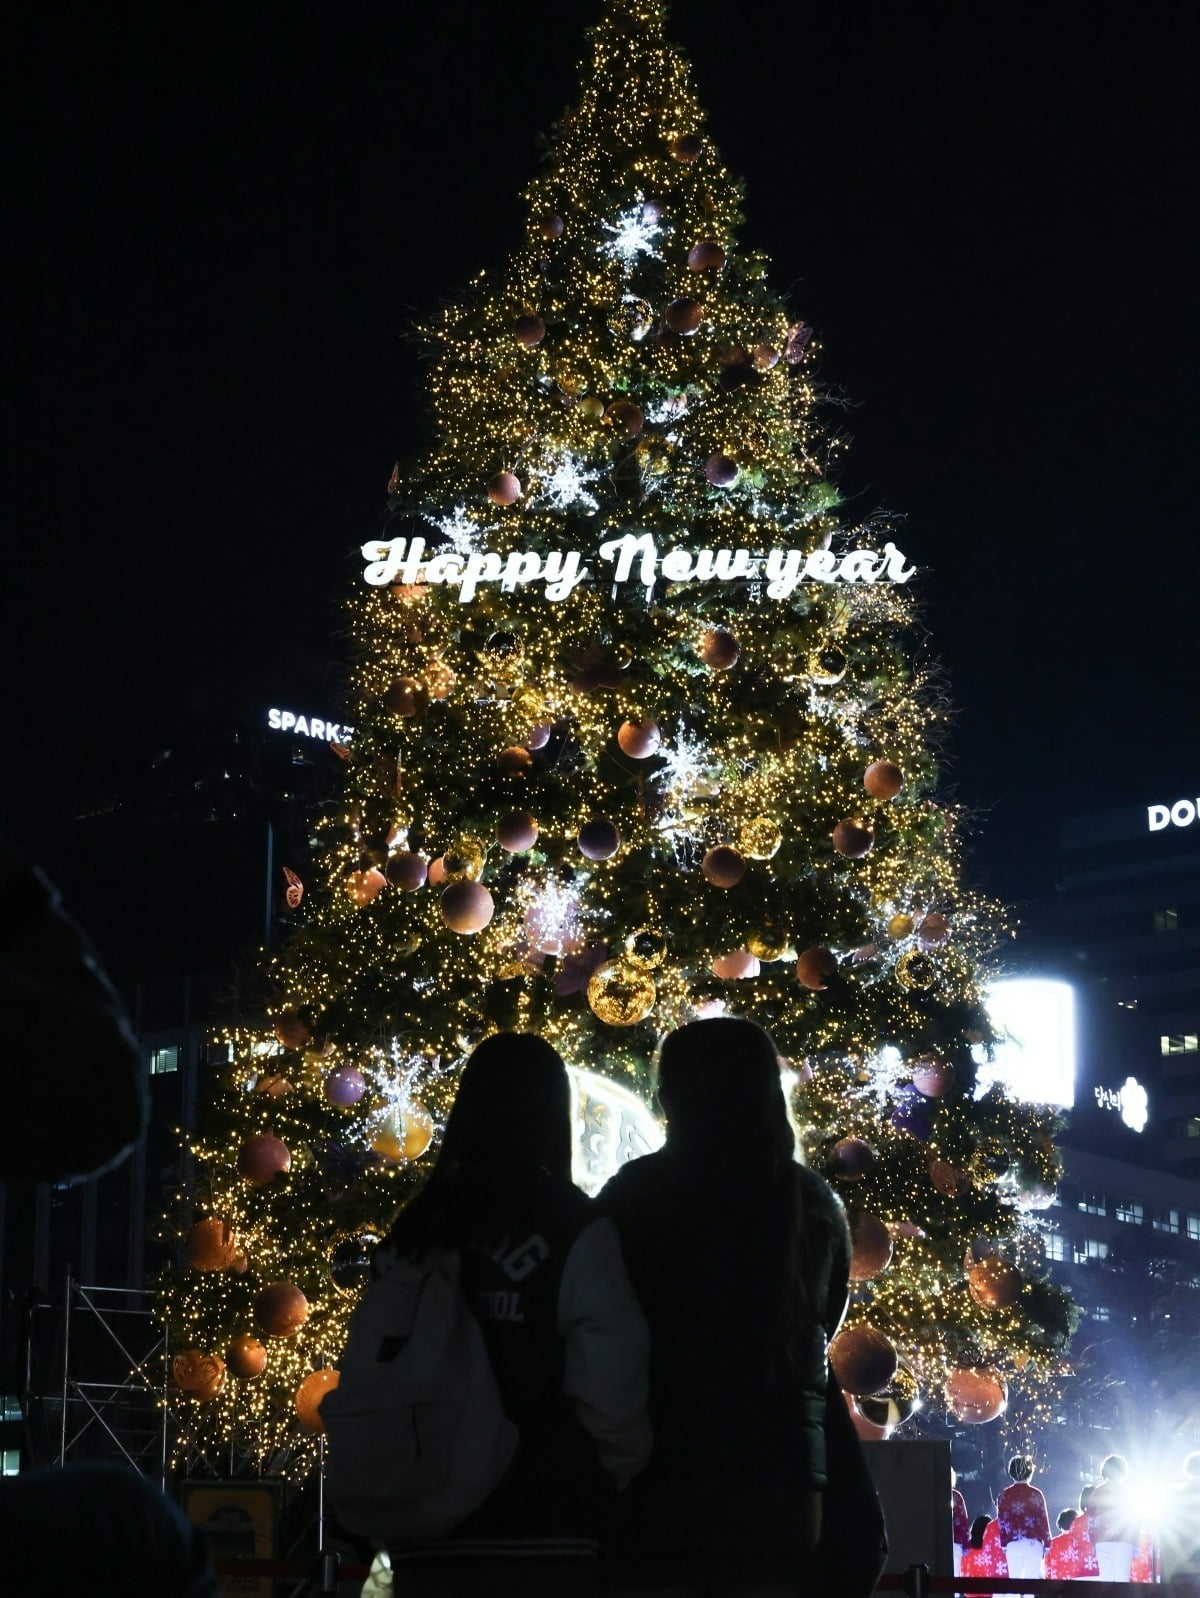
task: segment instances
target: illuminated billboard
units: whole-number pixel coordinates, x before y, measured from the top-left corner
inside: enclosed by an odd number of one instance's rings
[[[977,1097],[998,1082],[1011,1097],[1024,1102],[1070,1108],[1074,1103],[1076,1075],[1074,989],[1066,982],[1042,978],[1013,978],[994,981],[985,988],[986,1009],[999,1036],[989,1059],[982,1045],[973,1050],[978,1069]]]

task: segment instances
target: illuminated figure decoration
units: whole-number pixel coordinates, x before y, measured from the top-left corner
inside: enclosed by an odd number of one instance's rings
[[[884,517],[845,518],[836,483],[843,442],[822,420],[821,338],[769,285],[764,257],[738,243],[742,195],[722,163],[679,53],[665,41],[661,0],[595,0],[600,17],[578,107],[562,120],[527,194],[524,243],[426,328],[431,447],[388,480],[386,515],[349,575],[349,700],[318,718],[273,711],[280,732],[333,739],[344,758],[341,800],[314,824],[318,846],[290,939],[264,964],[261,1008],[232,1027],[195,1144],[196,1184],[180,1215],[223,1222],[238,1248],[228,1267],[200,1271],[181,1263],[163,1293],[173,1346],[226,1360],[225,1385],[186,1409],[183,1447],[242,1447],[303,1472],[318,1447],[293,1402],[310,1372],[336,1368],[365,1257],[435,1151],[462,1062],[482,1036],[503,1028],[541,1032],[572,1066],[580,1131],[576,1178],[587,1188],[656,1141],[652,1062],[662,1036],[697,1015],[748,1015],[774,1036],[805,1154],[845,1199],[859,1249],[843,1351],[869,1344],[878,1390],[856,1365],[856,1402],[886,1430],[952,1411],[967,1424],[1025,1422],[1060,1379],[1074,1311],[1046,1274],[1033,1197],[1056,1189],[1055,1106],[1069,1102],[1070,1042],[1061,1026],[1025,1081],[1006,1056],[1020,1017],[989,1016],[983,998],[1009,934],[997,909],[963,885],[961,818],[937,797],[937,754],[948,712],[913,617],[920,574]],[[226,1353],[247,1336],[266,1351],[261,1371],[241,1377]]]

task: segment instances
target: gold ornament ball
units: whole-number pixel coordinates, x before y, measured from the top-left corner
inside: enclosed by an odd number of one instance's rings
[[[615,1026],[632,1026],[645,1019],[652,1011],[658,994],[654,981],[644,969],[622,960],[607,962],[599,967],[588,982],[587,995],[589,1006],[602,1022]]]
[[[887,929],[889,936],[898,941],[905,939],[911,935],[915,927],[915,923],[913,917],[905,913],[898,913],[889,920]]]
[[[848,658],[843,650],[835,646],[827,646],[812,652],[808,661],[808,673],[813,682],[821,686],[833,686],[839,683],[844,677],[848,668]]]
[[[754,860],[768,860],[777,853],[782,843],[782,829],[771,817],[760,816],[745,822],[740,829],[739,844],[742,853]]]
[[[788,935],[783,929],[771,926],[765,926],[748,935],[746,942],[747,949],[765,963],[770,963],[781,959],[789,952]]]
[[[483,873],[486,854],[485,847],[479,839],[465,835],[459,839],[454,846],[443,854],[443,867],[447,882],[465,880],[477,881]]]
[[[624,953],[627,963],[640,970],[651,970],[660,966],[665,958],[668,946],[666,938],[662,932],[655,928],[643,927],[631,932],[624,942]]]
[[[598,396],[590,395],[584,397],[580,402],[579,410],[581,415],[590,421],[599,421],[605,416],[605,407],[603,402]]]
[[[418,1160],[428,1149],[433,1139],[434,1127],[432,1117],[422,1104],[415,1102],[407,1106],[403,1113],[403,1133],[401,1139],[401,1151],[404,1159],[410,1161]]]
[[[897,1351],[884,1333],[866,1322],[847,1327],[836,1335],[829,1347],[829,1361],[841,1389],[857,1396],[878,1393],[894,1378],[898,1363]]]
[[[1015,1303],[1021,1291],[1023,1280],[1019,1271],[1010,1263],[996,1255],[983,1259],[968,1272],[968,1289],[971,1297],[981,1307],[993,1310],[1007,1309]]]
[[[905,778],[900,767],[891,761],[879,760],[867,766],[863,778],[863,786],[868,795],[876,800],[885,801],[894,798],[901,790]]]
[[[937,978],[937,970],[932,960],[926,955],[918,951],[909,951],[898,959],[895,967],[897,979],[903,986],[913,991],[925,991],[933,986]]]
[[[308,1432],[319,1435],[324,1433],[326,1428],[320,1413],[320,1405],[325,1396],[339,1385],[340,1374],[336,1369],[325,1368],[311,1372],[302,1379],[294,1394],[294,1409],[301,1425]]]
[[[970,1367],[953,1370],[947,1379],[944,1391],[947,1408],[953,1417],[964,1424],[981,1424],[989,1422],[1003,1413],[1007,1406],[1007,1388],[1002,1378],[993,1370]]]
[[[515,714],[525,721],[536,724],[544,720],[546,713],[546,704],[544,696],[537,688],[527,684],[515,689],[509,702]]]
[[[245,1380],[254,1379],[264,1372],[267,1362],[267,1351],[265,1345],[250,1332],[234,1337],[226,1352],[226,1361],[229,1369],[237,1378]]]

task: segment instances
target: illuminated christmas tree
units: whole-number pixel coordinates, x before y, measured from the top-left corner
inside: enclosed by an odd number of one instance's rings
[[[1007,935],[991,907],[961,887],[957,817],[933,797],[944,715],[935,670],[911,640],[913,569],[883,522],[847,525],[832,476],[840,441],[822,428],[816,337],[768,285],[764,258],[738,248],[739,190],[719,162],[680,55],[664,42],[661,0],[607,0],[579,108],[565,116],[529,192],[526,245],[430,327],[432,447],[388,484],[388,517],[352,596],[352,734],[341,813],[322,824],[323,880],[306,895],[302,927],[268,968],[269,1016],[229,1033],[230,1063],[196,1146],[199,1216],[165,1292],[191,1439],[238,1439],[260,1458],[307,1460],[303,1420],[330,1380],[370,1247],[430,1156],[466,1052],[497,1027],[540,1030],[577,1072],[583,1178],[652,1140],[654,1132],[587,1072],[650,1099],[655,1046],[672,1027],[704,1013],[746,1014],[770,1028],[781,1052],[808,1158],[839,1186],[856,1230],[856,1298],[834,1359],[844,1385],[904,1413],[917,1392],[968,1420],[999,1412],[1006,1383],[1048,1380],[1069,1335],[1070,1305],[1039,1277],[1040,1243],[1025,1206],[1052,1190],[1058,1172],[1050,1113],[978,1088],[977,1059],[992,1035],[980,999],[985,964]]]

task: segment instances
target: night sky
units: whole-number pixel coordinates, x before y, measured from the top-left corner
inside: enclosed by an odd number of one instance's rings
[[[600,0],[442,0],[429,5],[250,0],[238,5],[27,7],[9,47],[15,301],[6,410],[8,723],[2,759],[7,831],[52,871],[62,828],[190,729],[277,702],[334,708],[340,599],[359,577],[358,544],[375,532],[392,463],[418,446],[421,368],[410,325],[518,242],[538,134],[576,93],[575,67]],[[1199,8],[1186,3],[957,5],[676,3],[671,33],[692,58],[711,133],[748,190],[743,243],[771,255],[774,282],[824,339],[823,375],[848,401],[831,419],[855,437],[841,481],[854,519],[880,506],[907,515],[898,542],[923,569],[924,617],[959,708],[945,763],[945,792],[979,813],[974,878],[1017,903],[1050,885],[1060,816],[1200,792],[1194,737],[1200,328],[1195,167]]]

